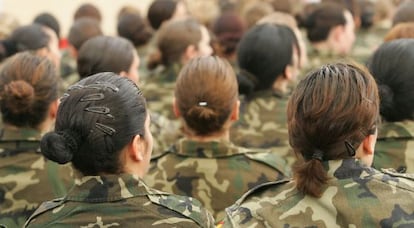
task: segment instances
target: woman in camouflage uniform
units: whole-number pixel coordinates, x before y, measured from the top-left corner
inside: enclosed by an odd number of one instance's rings
[[[380,97],[380,112],[384,121],[379,128],[378,139],[376,149],[376,155],[374,159],[374,167],[379,168],[393,168],[400,172],[414,173],[414,74],[413,68],[414,56],[414,40],[410,39],[401,39],[394,41],[385,43],[375,52],[369,63],[369,68],[375,79],[378,85]]]
[[[212,211],[217,219],[223,218],[224,208],[230,205],[251,187],[267,181],[280,179],[289,173],[285,168],[286,164],[282,158],[266,150],[258,149],[249,149],[236,146],[229,141],[229,129],[232,123],[238,119],[239,105],[236,77],[230,64],[217,57],[201,57],[192,60],[185,66],[178,77],[176,86],[174,108],[176,115],[181,117],[183,129],[185,137],[173,145],[168,151],[152,160],[152,165],[147,178],[149,184],[155,188],[178,194],[183,194],[199,199],[205,207]]]
[[[257,187],[246,194],[231,207],[226,209],[227,216],[224,222],[224,227],[398,227],[412,227],[414,223],[414,177],[386,170],[380,171],[370,167],[372,163],[376,138],[376,126],[379,113],[379,102],[377,86],[372,76],[367,71],[352,65],[340,63],[324,66],[309,74],[299,84],[289,100],[288,109],[288,122],[290,143],[296,153],[305,160],[294,172],[293,181],[270,182]]]
[[[286,115],[286,106],[288,98],[290,94],[289,84],[295,81],[298,73],[299,63],[299,47],[295,35],[291,29],[283,25],[264,24],[257,25],[247,32],[240,42],[237,57],[241,71],[239,75],[239,90],[244,99],[242,100],[240,112],[241,119],[232,127],[231,138],[236,145],[247,147],[272,148],[274,149],[288,160],[291,165],[295,159],[293,152],[289,151]]]
[[[63,196],[72,184],[71,171],[70,167],[60,167],[54,163],[46,160],[40,152],[40,142],[41,136],[52,128],[54,123],[58,105],[58,75],[55,67],[48,59],[36,56],[26,52],[22,52],[5,61],[0,72],[0,100],[2,119],[4,123],[0,135],[0,223],[9,227],[21,227],[25,221],[41,202],[53,198]]]
[[[67,226],[95,226],[146,227],[152,226],[213,227],[213,219],[209,213],[200,206],[199,202],[188,197],[177,196],[151,189],[142,181],[149,165],[152,148],[152,137],[149,127],[150,120],[145,100],[137,86],[130,80],[113,73],[100,73],[82,80],[70,88],[63,97],[58,111],[55,131],[44,136],[41,142],[42,153],[50,159],[63,164],[72,161],[74,168],[82,173],[75,180],[75,184],[65,197],[44,203],[35,212],[28,221],[29,227]]]

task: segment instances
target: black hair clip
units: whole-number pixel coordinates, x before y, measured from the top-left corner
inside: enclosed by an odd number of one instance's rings
[[[96,89],[104,89],[108,88],[112,90],[112,91],[116,93],[117,92],[119,91],[119,88],[112,84],[100,82],[95,82],[97,83],[86,86],[87,88]]]
[[[81,85],[75,85],[77,84],[71,86],[66,90],[69,91],[76,89],[81,89],[85,87]]]
[[[113,115],[110,114],[110,109],[106,107],[100,107],[94,106],[92,107],[88,107],[84,109],[86,111],[99,114],[103,114],[110,118],[114,118]]]
[[[115,132],[116,134],[116,130],[106,125],[99,123],[95,123],[96,128],[97,128],[106,134],[110,136],[112,136]]]
[[[85,96],[80,99],[81,102],[88,101],[98,101],[104,99],[104,94],[102,93],[93,93],[95,94],[90,94]]]
[[[350,157],[351,155],[351,157],[355,156],[356,152],[354,146],[353,148],[352,144],[347,141],[345,141],[345,146]]]
[[[314,149],[314,152],[311,158],[314,159],[321,161],[323,161],[323,151],[322,151],[318,149]]]

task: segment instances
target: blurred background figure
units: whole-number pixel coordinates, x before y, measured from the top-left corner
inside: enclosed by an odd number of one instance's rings
[[[0,136],[0,192],[2,196],[0,203],[0,224],[10,227],[22,227],[25,221],[43,201],[58,197],[63,197],[73,183],[71,167],[65,166],[60,166],[44,158],[40,152],[40,140],[42,136],[53,128],[58,107],[58,86],[59,78],[55,66],[48,59],[31,54],[26,51],[15,55],[4,62],[0,71],[0,102],[3,125]]]
[[[384,122],[380,125],[373,166],[377,168],[393,168],[397,171],[403,173],[414,173],[414,89],[413,71],[414,51],[414,39],[398,39],[382,44],[374,54],[370,60],[368,66],[378,85],[380,97],[380,113]]]

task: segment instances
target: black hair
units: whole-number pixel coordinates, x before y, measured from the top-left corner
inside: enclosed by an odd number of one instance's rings
[[[151,26],[154,30],[158,30],[164,21],[165,21],[171,18],[176,10],[177,5],[179,1],[177,0],[156,0],[152,2],[152,3],[149,7],[147,15],[148,20]]]
[[[379,87],[380,103],[380,114],[385,120],[393,122],[395,121],[414,120],[414,79],[413,75],[414,49],[414,39],[399,39],[393,41],[387,42],[379,47],[368,62],[368,67],[371,73],[374,77]]]
[[[125,38],[131,41],[134,45],[138,47],[138,46],[145,45],[149,41],[152,36],[152,32],[148,25],[147,24],[144,18],[142,18],[139,14],[133,13],[127,13],[120,16],[119,19],[117,26],[117,31],[119,35],[120,36]]]
[[[78,54],[77,65],[78,72],[81,78],[84,78],[97,73],[102,72],[112,72],[119,73],[123,71],[128,72],[133,61],[134,57],[134,47],[131,42],[124,38],[119,37],[100,36],[89,39],[85,42],[81,47]]]
[[[253,92],[263,90],[270,89],[278,76],[283,75],[286,67],[292,63],[293,55],[293,48],[295,47],[299,50],[297,38],[291,29],[284,25],[264,24],[255,26],[244,35],[239,44],[237,55],[238,64],[241,70],[238,76],[239,86],[239,93],[249,96]]]
[[[132,140],[135,135],[139,135],[145,139],[145,122],[147,117],[146,102],[139,88],[130,80],[110,72],[104,72],[85,78],[69,88],[62,98],[58,111],[55,128],[54,132],[47,133],[41,140],[41,151],[47,158],[59,163],[63,164],[71,161],[75,168],[80,171],[85,175],[97,175],[102,172],[115,174],[122,172],[121,167],[120,152]]]
[[[80,18],[75,21],[71,27],[68,36],[68,40],[71,45],[78,51],[83,44],[84,43],[89,39],[93,37],[103,35],[102,31],[100,27],[100,23],[96,19],[88,17],[83,17],[85,18]]]
[[[339,25],[345,25],[347,22],[344,13],[347,10],[341,5],[336,3],[330,2],[322,3],[315,6],[313,10],[307,17],[304,24],[306,28],[307,34],[309,41],[314,42],[318,42],[326,40],[332,28]]]
[[[42,26],[38,24],[32,24],[30,25],[22,26],[13,31],[12,35],[8,39],[1,41],[2,47],[0,54],[0,60],[2,60],[19,52],[26,51],[34,51],[42,48],[47,47],[50,40],[49,36]]]
[[[47,27],[53,30],[56,34],[59,39],[60,37],[60,26],[58,21],[52,14],[48,13],[44,12],[46,13],[42,13],[36,16],[33,22]]]

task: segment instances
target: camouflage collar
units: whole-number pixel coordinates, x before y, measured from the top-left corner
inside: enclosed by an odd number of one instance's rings
[[[378,140],[389,140],[390,138],[397,139],[401,139],[405,140],[410,139],[414,139],[414,121],[406,120],[408,121],[394,122],[385,122],[381,124],[378,130]]]
[[[275,97],[279,98],[288,99],[290,94],[291,93],[283,93],[283,92],[279,90],[275,90],[269,89],[268,90],[258,91],[253,93],[251,97],[251,99],[267,97]]]
[[[177,63],[175,63],[167,66],[160,72],[155,77],[156,80],[161,82],[168,83],[175,83],[177,77],[182,67],[182,65]]]
[[[101,202],[106,202],[117,201],[138,196],[146,196],[151,194],[155,194],[159,193],[153,190],[152,190],[137,176],[129,174],[121,174],[117,175],[91,176],[86,176],[79,178],[75,178],[75,183],[73,187],[65,198],[66,201],[92,202],[96,203]]]
[[[42,138],[41,132],[35,129],[29,128],[18,128],[9,126],[5,126],[2,130],[1,135],[1,140],[29,140],[38,141]]]
[[[235,146],[235,145],[228,141],[220,140],[221,141],[200,142],[194,141],[184,138],[182,138],[169,151],[184,156],[202,158],[215,158],[231,156],[238,154],[243,154],[248,152],[248,150],[244,148]]]
[[[358,177],[364,173],[365,175],[369,175],[375,173],[375,169],[372,168],[365,165],[358,160],[354,158],[349,158],[351,159],[336,160],[324,161],[323,164],[325,168],[327,171],[328,177],[333,177],[337,179],[345,179],[354,177]]]

